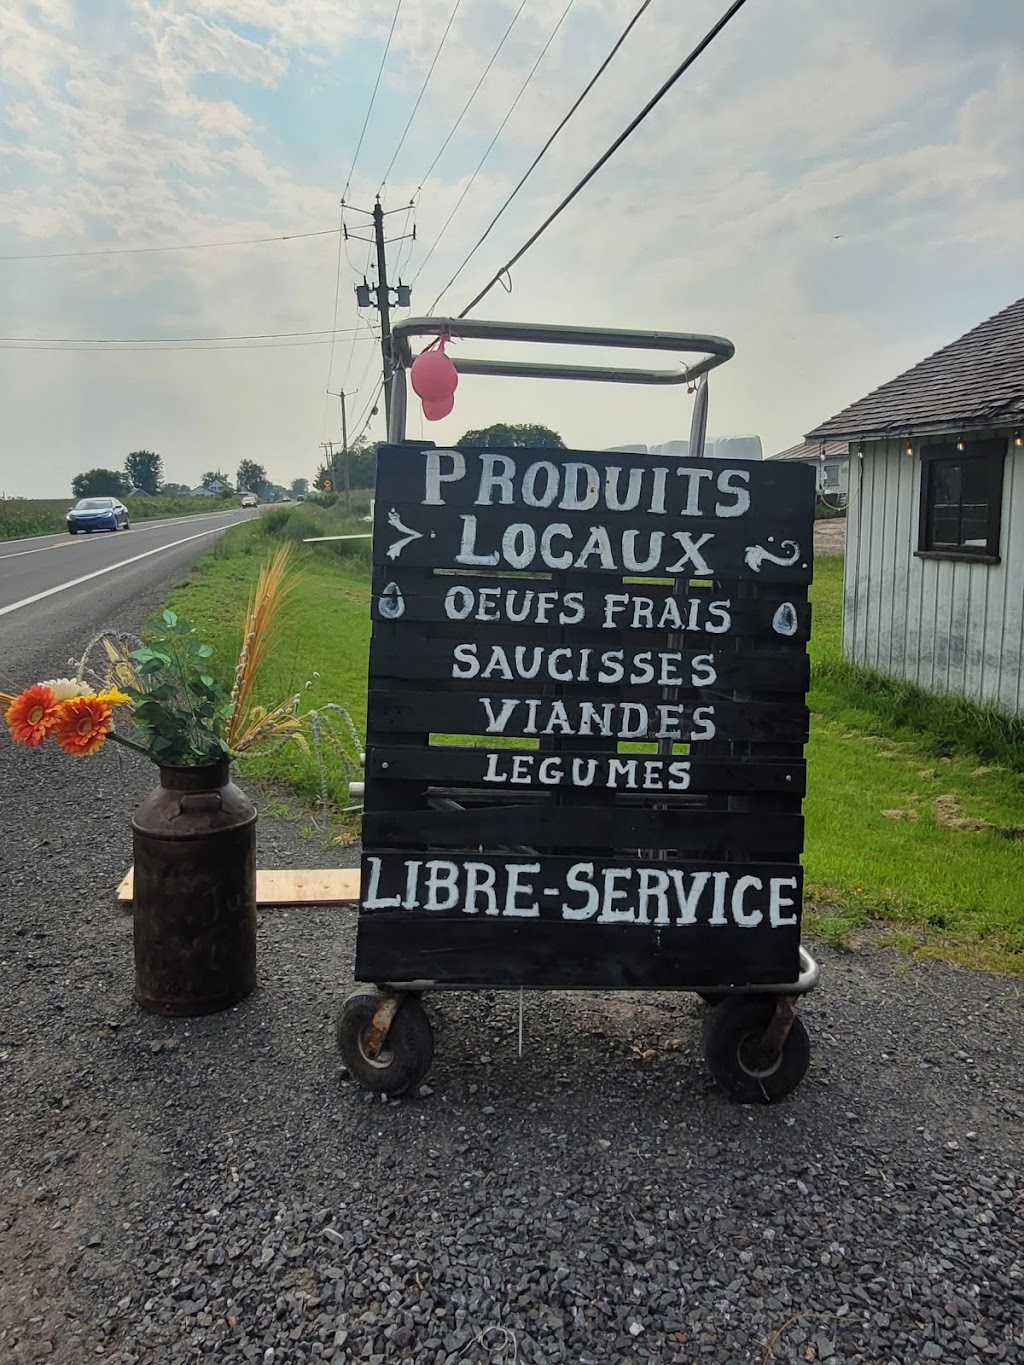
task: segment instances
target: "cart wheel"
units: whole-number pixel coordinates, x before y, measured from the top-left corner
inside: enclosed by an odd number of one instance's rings
[[[335,1034],[337,1046],[350,1073],[365,1088],[376,1093],[396,1096],[408,1092],[426,1076],[433,1059],[434,1043],[432,1026],[420,1001],[408,996],[404,998],[395,1015],[379,1055],[375,1058],[367,1057],[363,1047],[364,1034],[381,1002],[380,992],[358,991],[348,997],[343,1004],[336,1023]]]
[[[810,1060],[809,1037],[801,1019],[796,1016],[780,1053],[773,1063],[757,1057],[758,1046],[775,1012],[775,999],[770,996],[729,997],[707,1017],[704,1028],[704,1046],[705,1060],[714,1078],[732,1099],[744,1103],[769,1103],[782,1098],[794,1090],[806,1073]]]

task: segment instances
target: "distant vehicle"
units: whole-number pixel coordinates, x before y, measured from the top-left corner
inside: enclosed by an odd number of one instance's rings
[[[258,499],[256,495],[250,492],[244,494],[241,499],[241,507],[256,507],[258,504]]]
[[[112,497],[91,497],[80,499],[66,515],[67,528],[70,534],[75,535],[80,531],[87,532],[106,530],[130,529],[128,509],[117,499]]]

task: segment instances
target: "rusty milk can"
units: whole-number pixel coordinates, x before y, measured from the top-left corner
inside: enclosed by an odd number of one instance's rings
[[[136,999],[145,1010],[169,1016],[198,1016],[229,1008],[254,990],[256,973],[255,807],[231,781],[228,759],[220,763],[201,767],[160,767],[160,783],[140,805],[133,819],[134,869],[133,901]]]

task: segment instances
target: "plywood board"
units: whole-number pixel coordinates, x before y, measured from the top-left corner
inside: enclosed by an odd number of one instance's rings
[[[360,892],[360,874],[358,869],[333,869],[321,870],[278,869],[257,871],[257,907],[313,905],[322,906],[357,904]],[[116,897],[117,901],[130,903],[133,898],[133,870],[131,868],[118,887]]]

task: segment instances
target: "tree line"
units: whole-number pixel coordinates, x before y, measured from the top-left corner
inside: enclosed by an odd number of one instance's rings
[[[151,496],[186,496],[193,490],[187,485],[164,480],[162,456],[153,451],[140,450],[129,453],[121,470],[98,467],[76,474],[70,483],[74,497],[103,496],[123,497],[134,491]],[[222,495],[249,492],[265,497],[275,487],[269,480],[264,466],[248,458],[240,462],[233,482],[221,469],[205,471],[200,486]],[[304,492],[308,481],[299,479],[293,483],[301,486]]]
[[[94,468],[74,475],[71,486],[74,497],[101,496],[124,497],[134,490],[150,496],[184,496],[193,491],[186,485],[164,480],[162,456],[155,451],[137,450],[127,455],[122,469]],[[331,462],[319,465],[312,486],[319,491],[340,491],[344,486],[346,458],[349,487],[359,489],[373,488],[375,483],[378,443],[361,438],[348,449],[347,456],[339,451]],[[564,448],[564,442],[558,433],[543,425],[498,423],[485,428],[467,431],[456,444],[459,448],[490,448],[513,447]],[[269,480],[264,466],[250,459],[242,459],[232,481],[221,469],[205,471],[200,486],[225,496],[236,493],[251,492],[264,499],[284,491]],[[291,481],[290,492],[293,497],[304,497],[310,487],[308,479],[298,478]]]
[[[565,443],[557,432],[541,424],[516,424],[498,423],[482,429],[470,429],[455,443],[458,448],[565,448]],[[349,487],[361,489],[373,488],[375,484],[378,443],[361,438],[350,447],[347,454]],[[330,463],[321,463],[313,482],[314,488],[321,491],[340,491],[344,486],[344,455],[340,451]]]

